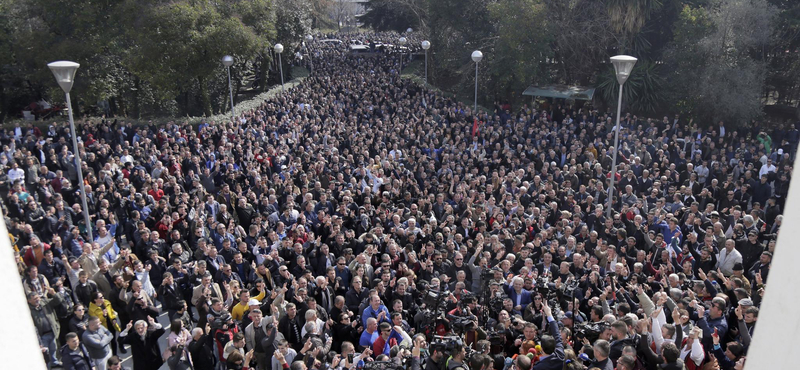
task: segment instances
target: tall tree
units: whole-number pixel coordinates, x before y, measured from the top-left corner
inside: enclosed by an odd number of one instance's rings
[[[761,97],[765,79],[765,64],[759,56],[759,50],[767,44],[772,33],[772,24],[777,12],[766,0],[717,0],[712,6],[696,8],[685,5],[676,28],[675,39],[665,55],[665,65],[668,69],[666,79],[671,81],[667,95],[675,108],[691,112],[708,123],[713,120],[728,120],[735,124],[742,123],[760,115],[763,104]]]
[[[545,63],[553,55],[552,50],[549,46],[553,39],[546,17],[546,9],[543,0],[510,0],[489,4],[488,8],[495,27],[496,38],[492,50],[496,56],[492,59],[492,63],[488,68],[492,76],[493,85],[488,88],[495,91],[497,98],[504,100],[514,100],[531,83],[546,83],[550,80]]]
[[[226,17],[216,8],[209,3],[202,4],[194,1],[179,1],[142,8],[129,31],[134,46],[126,54],[127,64],[135,74],[154,88],[159,100],[176,99],[181,114],[199,114],[212,115],[212,96],[209,90],[215,80],[224,80],[225,73],[220,62],[222,55],[233,55],[240,65],[266,45],[266,40],[261,38],[238,18]],[[200,98],[196,106],[193,98]]]

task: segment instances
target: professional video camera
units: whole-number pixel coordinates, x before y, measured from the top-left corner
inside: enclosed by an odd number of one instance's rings
[[[445,358],[449,357],[454,355],[454,350],[457,344],[465,348],[466,355],[465,359],[469,360],[476,351],[470,346],[465,346],[461,336],[442,336],[434,335],[430,345],[438,347],[445,355]]]
[[[504,333],[500,332],[493,328],[490,328],[487,332],[486,340],[489,341],[492,346],[503,346],[506,342],[506,337]]]
[[[582,342],[583,338],[588,339],[590,343],[594,343],[604,331],[608,328],[608,324],[602,321],[597,323],[578,323],[574,325],[574,335],[577,340]]]
[[[498,283],[493,281],[493,271],[487,270],[482,273],[483,294],[481,295],[479,303],[483,308],[480,316],[480,325],[486,325],[490,318],[496,318],[501,310],[503,309],[503,301],[506,296],[501,286],[493,295],[492,293],[492,286],[500,283]]]
[[[417,328],[417,332],[426,333],[429,337],[434,332],[438,324],[444,322],[446,315],[446,305],[445,298],[450,295],[449,291],[437,291],[428,289],[424,284],[420,293],[421,298],[420,303],[425,307],[420,309],[418,314],[415,318]]]
[[[453,315],[448,314],[447,319],[453,332],[457,334],[461,334],[467,331],[476,330],[477,326],[478,317],[469,309],[468,305],[477,302],[477,300],[472,294],[468,294],[461,297],[461,299],[458,303],[457,313]]]
[[[567,280],[567,281],[563,286],[563,295],[568,298],[572,299],[576,298],[574,294],[579,285],[579,281],[577,279],[571,278]]]
[[[406,370],[403,366],[396,363],[392,361],[369,361],[364,363],[363,370]]]
[[[546,275],[540,276],[536,279],[536,290],[548,301],[550,306],[553,311],[553,316],[559,320],[563,318],[563,314],[559,300],[565,298],[572,300],[575,298],[575,292],[579,285],[579,281],[571,276],[566,282],[562,282],[560,288],[556,288],[556,283],[552,281],[552,275]]]

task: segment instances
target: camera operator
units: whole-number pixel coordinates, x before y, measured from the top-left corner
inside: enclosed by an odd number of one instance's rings
[[[425,370],[444,370],[443,366],[444,362],[444,346],[439,343],[431,343],[429,347],[430,353],[426,360],[425,365]]]
[[[466,348],[463,344],[456,342],[453,346],[451,357],[447,360],[447,370],[470,370],[466,363],[465,365],[466,352]]]
[[[477,304],[477,299],[472,296],[466,296],[458,303],[458,307],[448,312],[446,318],[450,324],[449,326],[454,333],[463,335],[464,341],[464,345],[469,346],[481,339],[486,338],[486,333],[479,327],[477,317],[474,313],[478,311]]]

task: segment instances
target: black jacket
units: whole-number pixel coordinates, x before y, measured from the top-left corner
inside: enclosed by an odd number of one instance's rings
[[[197,340],[190,343],[188,348],[192,358],[195,370],[214,370],[215,368],[216,360],[211,349],[211,342],[213,339],[207,335],[203,335]]]
[[[181,292],[177,289],[179,284],[175,283],[173,286],[167,285],[161,285],[157,291],[162,303],[164,309],[175,311],[179,310],[181,307],[177,302],[182,299]]]
[[[122,337],[122,343],[129,344],[131,348],[134,365],[134,370],[143,370],[158,369],[163,363],[162,354],[158,340],[165,332],[165,329],[161,328],[152,331],[147,331],[144,342],[139,334],[135,332],[132,328],[126,336]]]
[[[81,343],[77,349],[71,350],[68,345],[62,346],[60,350],[62,363],[63,363],[63,368],[69,370],[92,370],[93,364],[86,347]]]

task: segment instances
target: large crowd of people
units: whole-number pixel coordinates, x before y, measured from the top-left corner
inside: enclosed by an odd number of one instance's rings
[[[0,132],[0,183],[4,212],[34,324],[49,368],[119,370],[121,355],[131,352],[134,370],[175,369],[344,370],[363,369],[455,370],[626,369],[741,369],[752,338],[782,219],[799,134],[795,126],[762,127],[758,122],[699,124],[680,116],[652,119],[624,113],[615,149],[613,116],[586,105],[494,106],[493,112],[478,111],[399,76],[403,54],[386,51],[352,54],[348,41],[389,44],[399,36],[391,33],[320,35],[316,39],[344,38],[345,43],[312,42],[314,72],[302,83],[229,121],[137,127],[121,118],[79,122],[80,153],[73,153],[68,123],[54,121],[45,132],[32,125]],[[75,156],[80,156],[84,183],[78,181]],[[163,312],[169,315],[168,329],[156,321]],[[615,190],[610,203],[608,189],[613,175]],[[88,210],[81,207],[81,192],[87,195]],[[610,173],[615,153],[618,171]]]

